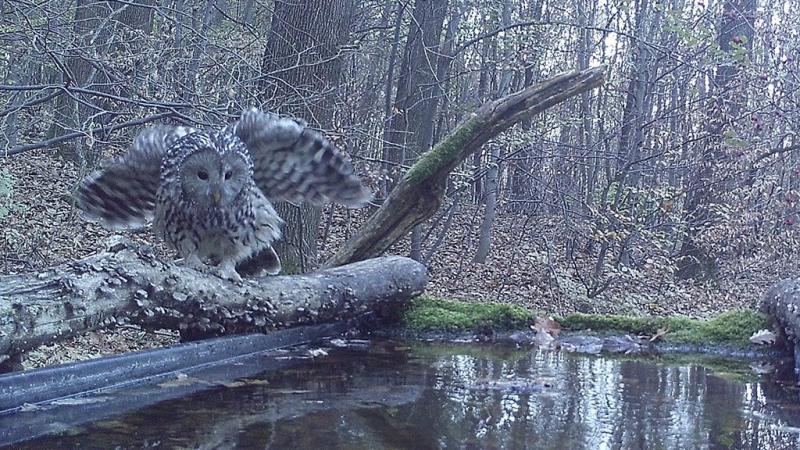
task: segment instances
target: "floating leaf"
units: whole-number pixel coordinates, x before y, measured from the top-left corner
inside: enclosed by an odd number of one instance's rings
[[[261,385],[267,385],[270,383],[266,380],[258,379],[252,379],[247,378],[225,383],[221,383],[226,387],[231,388],[235,388],[244,386]]]
[[[345,347],[347,346],[347,342],[345,340],[338,338],[334,339],[332,339],[328,342],[332,345],[336,347]]]
[[[20,412],[31,412],[38,411],[42,410],[42,407],[38,405],[29,403],[24,403],[19,409]]]
[[[65,398],[54,400],[50,403],[51,405],[64,406],[73,406],[90,404],[104,402],[107,400],[107,397],[79,397],[77,398]]]
[[[208,383],[204,381],[196,378],[190,377],[183,373],[178,373],[175,379],[169,380],[158,384],[159,387],[166,388],[185,386],[200,383]]]
[[[555,339],[550,333],[546,332],[537,332],[533,340],[534,344],[535,344],[541,347],[550,347],[554,345]]]
[[[328,353],[326,350],[319,348],[315,349],[309,349],[308,352],[309,355],[314,358],[328,355]]]

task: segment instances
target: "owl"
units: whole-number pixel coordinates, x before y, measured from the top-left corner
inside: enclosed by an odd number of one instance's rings
[[[219,130],[201,131],[186,127],[156,126],[144,130],[135,139],[127,154],[86,177],[77,189],[76,198],[83,217],[111,229],[121,229],[143,226],[152,220],[155,234],[178,252],[187,266],[231,280],[242,281],[235,267],[257,254],[260,260],[267,260],[265,272],[276,274],[281,270],[280,260],[271,245],[281,237],[282,221],[270,201],[309,202],[317,205],[332,201],[351,207],[361,207],[371,199],[371,193],[354,173],[352,166],[338,150],[323,136],[297,121],[251,109],[244,112],[238,121]]]

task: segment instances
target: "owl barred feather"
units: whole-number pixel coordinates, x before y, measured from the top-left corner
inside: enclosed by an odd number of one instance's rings
[[[162,161],[168,147],[180,138],[196,130],[185,127],[154,126],[140,133],[135,139],[128,153],[106,165],[103,169],[95,171],[84,180],[77,192],[78,204],[84,218],[97,221],[109,229],[120,229],[143,226],[153,217]]]
[[[360,179],[353,175],[353,166],[322,135],[293,120],[279,119],[276,115],[264,114],[254,108],[245,112],[239,121],[229,127],[230,131],[241,139],[250,150],[254,165],[254,179],[259,188],[271,199],[293,202],[306,201],[317,205],[332,201],[351,207],[360,207],[371,199],[371,192],[362,185]]]
[[[216,131],[199,131],[185,127],[156,126],[145,130],[137,136],[127,154],[88,176],[79,187],[76,196],[84,217],[110,228],[141,226],[153,218],[155,232],[182,256],[187,265],[202,270],[213,265],[215,273],[225,278],[240,280],[235,266],[258,253],[273,263],[266,269],[270,274],[280,271],[280,261],[270,245],[281,236],[282,221],[269,200],[305,201],[317,204],[333,201],[352,207],[363,206],[372,196],[354,173],[351,164],[320,134],[295,121],[252,109],[245,112],[238,122]]]

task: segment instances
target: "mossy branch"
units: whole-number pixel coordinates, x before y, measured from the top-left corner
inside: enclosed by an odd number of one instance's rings
[[[458,159],[458,152],[467,146],[471,137],[481,128],[482,124],[478,117],[473,116],[460,125],[443,141],[437,145],[430,151],[425,153],[421,157],[406,173],[405,178],[410,184],[416,184],[432,176],[448,163]]]
[[[605,67],[600,67],[560,74],[546,81],[486,104],[473,113],[434,148],[421,156],[387,198],[383,204],[345,245],[331,258],[326,262],[326,266],[336,266],[362,260],[379,255],[408,233],[413,226],[431,217],[441,205],[447,177],[451,171],[483,146],[488,141],[522,120],[576,95],[583,93],[601,85],[604,79]]]

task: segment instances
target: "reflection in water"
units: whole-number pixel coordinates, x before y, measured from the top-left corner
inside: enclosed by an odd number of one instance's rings
[[[377,342],[368,347],[332,348],[328,357],[313,359],[277,373],[265,374],[261,379],[228,384],[56,435],[27,443],[27,448],[101,448],[150,446],[168,448],[340,448],[345,449],[424,448],[668,449],[723,448],[782,449],[798,447],[800,432],[800,403],[795,392],[767,379],[744,382],[697,364],[664,364],[653,360],[588,357],[557,352],[519,350],[493,346]]]

